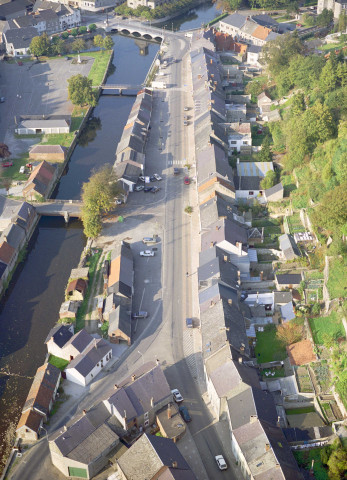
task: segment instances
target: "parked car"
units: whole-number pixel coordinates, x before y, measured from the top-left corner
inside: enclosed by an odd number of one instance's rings
[[[153,257],[155,254],[155,252],[151,250],[140,251],[140,256],[145,257]]]
[[[190,178],[186,176],[184,178],[184,183],[185,185],[189,185],[190,183]]]
[[[188,328],[192,328],[194,327],[193,323],[193,319],[191,318],[186,318],[186,327]]]
[[[188,111],[189,109],[188,105],[187,107],[186,105],[184,108],[184,111]]]
[[[133,319],[138,319],[147,318],[148,316],[148,312],[144,311],[139,311],[132,314],[132,316]]]
[[[152,191],[153,187],[144,187],[144,192],[147,192],[145,193]]]
[[[155,173],[154,175],[153,173],[153,177],[158,181],[161,181],[162,179],[163,178],[159,175]]]
[[[138,192],[144,190],[144,186],[140,185],[135,187],[135,191]]]
[[[160,187],[154,186],[151,191],[151,193],[154,193],[152,194],[159,192],[161,190]]]
[[[150,182],[155,182],[156,180],[157,179],[153,176],[150,176]]]
[[[5,101],[5,97],[0,97],[0,103],[4,103]]]
[[[182,417],[186,423],[190,422],[192,419],[190,415],[187,407],[185,406],[180,406],[179,409],[179,411]]]
[[[153,244],[157,243],[157,241],[156,237],[144,237],[142,240],[143,243],[146,244]]]
[[[180,169],[175,167],[174,170],[174,175],[178,175],[180,173]]]
[[[223,456],[222,455],[219,455],[215,456],[215,459],[219,469],[222,470],[227,470],[227,465],[225,461]]]
[[[188,121],[185,120],[184,122],[184,126],[188,126],[189,122],[188,124]]]
[[[174,389],[172,390],[171,391],[172,395],[173,393],[173,398],[176,403],[180,403],[184,400],[178,389]]]
[[[139,179],[140,180],[138,181],[145,182],[145,177],[144,176],[140,176]]]
[[[9,161],[5,162],[0,165],[5,168],[5,167],[9,167],[13,166],[13,162]]]

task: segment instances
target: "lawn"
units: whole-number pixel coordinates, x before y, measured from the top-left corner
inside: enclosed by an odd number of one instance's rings
[[[261,218],[253,219],[252,223],[252,227],[278,227],[282,225],[282,217],[278,217],[280,218]]]
[[[329,316],[323,317],[313,318],[309,319],[309,321],[313,335],[314,342],[318,345],[324,344],[325,335],[334,338],[344,337],[345,335],[343,326],[341,320],[336,312],[332,312]]]
[[[62,371],[64,370],[69,363],[67,360],[57,357],[53,355],[50,355],[48,362],[53,365],[60,369]]]
[[[75,136],[75,132],[71,132],[69,133],[53,134],[49,134],[45,135],[41,143],[41,144],[56,145],[61,145],[65,147],[69,147],[71,144]]]
[[[344,46],[346,46],[346,42],[344,41],[341,42],[332,44],[333,43],[322,45],[324,46],[319,47],[320,50],[327,52],[337,49],[339,49]]]
[[[265,363],[277,360],[284,360],[287,356],[285,345],[279,341],[276,337],[276,332],[277,330],[275,325],[269,325],[264,328],[264,332],[256,332],[256,342],[255,353],[258,363]]]
[[[283,185],[284,189],[284,195],[285,197],[289,197],[290,193],[297,188],[296,186],[294,177],[290,174],[284,174],[286,175],[281,175],[281,181]]]
[[[336,258],[329,262],[329,276],[327,286],[329,293],[331,299],[338,298],[346,296],[347,288],[346,262],[341,259]]]
[[[308,413],[315,412],[315,410],[314,406],[310,406],[308,407],[300,408],[286,409],[286,415],[293,415],[304,414]]]
[[[312,460],[314,460],[313,471],[315,480],[329,480],[328,471],[323,465],[320,458],[320,451],[319,447],[314,449],[293,451],[294,456],[299,466],[307,470],[310,470],[312,464]]]
[[[12,167],[1,168],[0,173],[0,180],[2,188],[6,188],[13,181],[26,181],[28,177],[24,174],[19,173],[20,166],[25,166],[28,162],[28,153],[23,154],[21,158],[11,159],[13,163]]]
[[[299,213],[296,213],[291,216],[288,216],[287,219],[288,224],[290,231],[291,234],[293,234],[297,232],[301,232],[305,230],[302,224]]]
[[[81,57],[82,56],[94,57],[94,61],[90,71],[87,77],[92,80],[92,86],[99,86],[103,79],[109,59],[113,50],[108,51],[101,51],[87,52],[81,53]]]

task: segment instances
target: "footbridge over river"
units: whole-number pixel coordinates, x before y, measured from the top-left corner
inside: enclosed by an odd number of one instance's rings
[[[32,202],[32,204],[35,208],[37,213],[43,216],[63,216],[67,223],[70,217],[80,218],[83,202],[79,200],[63,200],[53,199],[51,200],[47,200],[43,202]]]

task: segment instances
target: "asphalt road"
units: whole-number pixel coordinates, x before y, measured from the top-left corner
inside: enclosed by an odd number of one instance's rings
[[[162,231],[161,246],[162,262],[161,279],[157,282],[159,292],[161,286],[161,298],[153,316],[131,347],[107,376],[94,383],[81,400],[58,421],[53,416],[48,432],[61,427],[71,419],[75,413],[91,406],[107,396],[108,390],[112,390],[113,385],[129,374],[144,361],[159,359],[162,365],[171,388],[179,388],[192,417],[192,422],[188,425],[193,441],[189,444],[190,451],[185,452],[188,459],[199,455],[204,466],[196,473],[198,479],[234,478],[231,469],[221,473],[215,464],[214,455],[223,454],[228,458],[228,444],[223,445],[214,426],[212,417],[201,396],[201,392],[189,369],[184,356],[183,345],[183,331],[186,316],[191,316],[192,308],[190,288],[190,279],[186,277],[186,272],[190,270],[191,224],[188,216],[184,214],[184,209],[188,202],[188,189],[196,187],[184,185],[183,175],[173,176],[173,166],[183,166],[191,152],[189,129],[183,125],[184,105],[192,105],[192,97],[185,83],[186,68],[181,60],[188,48],[188,39],[173,37],[167,47],[166,57],[172,60],[169,65],[166,83],[176,87],[156,93],[164,102],[156,102],[159,106],[152,124],[151,136],[153,136],[152,147],[157,143],[156,137],[163,142],[164,148],[147,156],[146,174],[155,172],[166,175],[161,183],[162,189],[157,195],[134,193],[128,205],[124,207],[124,212],[133,216],[139,211],[146,211],[144,202],[148,202],[148,207],[154,214]],[[47,444],[45,437],[23,457],[23,461],[10,478],[21,480],[39,480],[49,478],[59,479],[64,478],[55,468],[48,465]],[[140,299],[140,306],[146,306],[145,300]],[[148,277],[154,273],[152,269]]]

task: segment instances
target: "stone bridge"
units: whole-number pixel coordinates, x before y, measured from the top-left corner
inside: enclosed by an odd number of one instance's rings
[[[174,35],[176,34],[163,28],[159,28],[137,22],[131,22],[127,21],[117,20],[117,24],[111,24],[107,27],[106,31],[126,35],[131,35],[138,38],[142,38],[151,41],[162,42],[165,36],[170,35]]]
[[[79,200],[60,200],[54,199],[52,200],[47,200],[44,202],[32,202],[32,204],[35,208],[38,214],[45,216],[63,216],[67,223],[70,217],[81,218],[81,209],[83,202]]]

